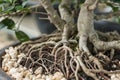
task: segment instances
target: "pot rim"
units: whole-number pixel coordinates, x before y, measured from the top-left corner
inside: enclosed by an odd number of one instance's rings
[[[10,76],[5,73],[2,68],[2,56],[6,54],[5,51],[6,48],[7,50],[10,46],[14,47],[19,45],[23,42],[17,41],[16,42],[9,45],[1,49],[0,50],[0,80],[13,80]],[[38,39],[42,37],[42,36],[38,37],[32,38],[29,40],[33,41]]]

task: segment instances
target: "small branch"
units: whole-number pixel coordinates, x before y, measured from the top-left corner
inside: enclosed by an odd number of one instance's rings
[[[72,15],[71,8],[71,1],[67,0],[62,0],[61,4],[59,6],[59,11],[62,19],[65,20],[66,24],[65,23],[64,28],[62,36],[62,40],[67,40],[69,32],[67,31],[70,31],[74,25],[74,19]]]
[[[94,10],[96,7],[98,3],[98,0],[96,0],[92,6],[91,4],[88,8],[88,10]],[[90,1],[91,0],[89,0],[89,1]]]
[[[43,12],[34,12],[33,13],[38,14],[49,15],[47,13]]]
[[[120,49],[120,40],[107,42],[102,41],[98,39],[94,39],[96,38],[92,39],[91,41],[97,49],[101,50],[105,50],[116,49]]]
[[[91,77],[95,79],[93,80],[98,80],[97,76],[93,73],[88,70],[90,69],[87,69],[87,68],[83,62],[82,63],[82,59],[81,56],[77,56],[77,59],[81,67],[86,74]]]
[[[1,14],[0,17],[6,17],[13,16],[21,14],[24,14],[26,12],[16,11],[18,12],[14,12],[7,14]]]
[[[41,18],[41,17],[38,19],[43,20],[50,20],[47,18]]]
[[[61,4],[59,6],[59,11],[62,19],[66,21],[66,23],[68,23],[72,22],[73,25],[74,23],[74,19],[72,15],[71,8],[70,9],[71,5],[71,1],[69,0],[62,0]]]
[[[38,0],[42,3],[41,4],[45,9],[49,15],[48,17],[51,22],[55,25],[58,30],[62,30],[63,27],[65,23],[59,16],[57,12],[56,12],[51,4],[50,0]]]
[[[8,14],[0,14],[0,17],[16,16],[15,15],[24,14],[26,13],[26,11],[21,11],[19,10],[20,11],[12,12]],[[35,5],[28,8],[30,10],[41,6],[40,4]],[[27,12],[28,12],[28,11]]]
[[[99,70],[89,69],[90,72],[98,73],[102,73],[100,72],[107,74],[120,74],[120,70],[111,71],[103,70]]]
[[[21,17],[17,23],[18,23],[18,26],[16,30],[18,31],[20,27],[20,25],[22,22],[27,13],[24,13]]]

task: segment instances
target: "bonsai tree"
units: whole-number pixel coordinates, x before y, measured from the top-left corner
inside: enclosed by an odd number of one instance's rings
[[[27,7],[26,4],[26,0],[4,0],[0,2],[2,4],[0,8],[1,12],[0,16],[5,18],[1,21],[0,26],[0,28],[6,27],[14,31],[17,37],[20,41],[25,41],[29,40],[29,38],[24,32],[20,31],[19,30],[19,26],[23,18],[28,12],[32,12],[32,9],[35,8],[42,6],[46,11],[50,22],[54,24],[57,30],[53,33],[48,35],[44,35],[39,39],[34,41],[30,41],[22,43],[17,50],[21,53],[25,53],[27,57],[22,59],[20,64],[28,68],[32,68],[34,73],[34,70],[40,66],[44,69],[43,74],[56,73],[54,72],[58,71],[62,72],[67,79],[71,79],[74,78],[77,80],[84,78],[82,74],[86,75],[94,79],[95,80],[100,80],[102,76],[105,80],[109,80],[110,78],[110,74],[116,74],[120,73],[120,68],[116,68],[115,70],[108,70],[107,67],[112,61],[113,57],[115,53],[115,50],[120,50],[120,45],[119,34],[116,32],[111,32],[105,33],[98,31],[97,32],[94,28],[94,11],[99,3],[99,2],[103,2],[112,7],[115,11],[110,14],[117,16],[118,14],[119,16],[119,7],[116,7],[116,5],[119,5],[119,0],[116,3],[112,1],[106,0],[76,0],[60,0],[59,9],[60,16],[57,12],[52,5],[52,1],[53,2],[57,0],[39,0],[40,4],[38,4],[34,6]],[[15,25],[15,22],[9,17],[16,15],[18,15],[16,14],[22,15],[20,21],[18,21],[18,25],[16,29]],[[78,13],[77,19],[76,23],[74,19],[75,18]],[[75,9],[71,9],[71,5],[73,5]],[[106,39],[101,39],[104,37]],[[108,53],[107,55],[105,54]],[[22,63],[24,62],[25,64]]]

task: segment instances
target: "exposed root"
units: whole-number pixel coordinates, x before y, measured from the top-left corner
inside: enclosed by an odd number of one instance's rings
[[[120,38],[120,36],[119,38],[120,34],[117,32],[116,31],[104,33],[99,31],[97,31],[98,34],[101,40],[102,39],[104,41],[108,41],[119,40]]]
[[[111,60],[109,55],[106,55],[106,52],[100,52],[95,55],[94,55],[90,53],[89,54],[85,52],[79,50],[78,45],[77,43],[69,42],[71,40],[68,40],[68,42],[58,41],[49,41],[49,39],[44,42],[34,43],[35,41],[31,41],[31,42],[35,44],[25,44],[24,46],[26,46],[25,49],[19,49],[23,47],[21,47],[18,48],[19,51],[23,53],[25,53],[26,57],[23,57],[20,62],[21,65],[27,67],[27,69],[32,69],[34,75],[34,72],[37,68],[42,67],[42,74],[53,74],[58,71],[63,73],[65,78],[68,79],[74,79],[78,80],[81,79],[85,79],[85,76],[89,76],[88,79],[90,78],[90,80],[101,80],[99,79],[105,80],[107,79],[108,80],[110,79],[110,74],[116,74],[120,73],[119,68],[120,70],[120,67],[116,67],[118,68],[112,70],[112,68],[107,70],[106,65],[107,67],[110,63],[114,64],[112,65],[117,64],[114,62],[110,62],[113,60]],[[114,60],[114,58],[116,54],[116,52],[113,57]],[[41,40],[44,38],[40,38],[39,40]],[[23,46],[23,43],[22,45]],[[83,74],[80,74],[81,73]],[[104,79],[103,78],[104,76]]]
[[[104,37],[103,42],[99,39],[97,34],[93,27],[95,26],[93,25],[94,19],[94,15],[93,11],[95,8],[98,2],[98,0],[86,0],[84,4],[82,5],[78,20],[77,26],[78,28],[78,32],[79,40],[75,39],[77,38],[69,35],[70,31],[75,27],[74,20],[71,13],[70,14],[68,10],[66,10],[66,8],[70,8],[71,2],[68,1],[70,0],[62,0],[62,1],[59,7],[60,14],[62,19],[56,20],[60,18],[59,17],[51,6],[50,1],[42,0],[43,6],[46,10],[51,16],[49,16],[51,21],[58,27],[60,26],[60,30],[64,33],[56,34],[60,36],[52,35],[50,37],[50,35],[42,37],[39,40],[35,41],[31,41],[23,44],[18,48],[19,52],[23,53],[27,56],[22,58],[20,64],[28,69],[32,69],[34,75],[34,72],[37,68],[42,67],[42,74],[52,74],[59,71],[63,73],[65,78],[68,80],[74,79],[79,80],[84,80],[87,76],[86,80],[110,80],[110,74],[120,74],[120,64],[118,64],[119,60],[119,58],[115,58],[116,53],[116,49],[120,49],[120,41],[118,37],[120,35],[115,32],[106,33],[104,34],[100,32],[98,32],[99,36]],[[90,51],[90,49],[88,46],[88,40],[94,45],[94,50],[92,47]],[[117,61],[111,61],[114,59],[118,59],[118,63]],[[55,17],[52,16],[52,10],[54,13]],[[104,42],[106,41],[112,41],[114,42]],[[61,22],[61,25],[57,24]],[[117,41],[113,41],[114,40],[119,40]],[[99,51],[99,50],[103,50],[104,51]],[[73,35],[76,36],[76,35],[77,34]],[[112,50],[110,51],[107,50]]]
[[[60,17],[59,15],[52,5],[51,0],[39,0],[44,8],[48,15],[48,20],[49,18],[50,22],[54,24],[58,31],[59,32],[48,35],[44,35],[39,38],[39,39],[31,41],[25,42],[18,46],[18,50],[19,54],[24,53],[25,55],[20,58],[19,64],[28,69],[32,69],[32,74],[36,74],[35,73],[36,70],[41,69],[40,73],[43,74],[53,74],[57,72],[59,72],[63,73],[65,78],[68,80],[110,80],[111,76],[111,74],[120,74],[120,56],[118,55],[120,51],[120,35],[116,32],[112,32],[104,33],[97,31],[97,33],[94,29],[94,10],[96,7],[99,0],[85,0],[85,4],[81,5],[81,10],[78,17],[77,24],[75,23],[73,13],[71,8],[72,2],[72,0],[61,0],[61,2],[59,5],[59,9]],[[89,41],[94,48],[87,46],[89,45]],[[75,32],[75,30],[73,30],[77,27],[78,32]],[[76,37],[77,33],[79,38],[78,40]],[[45,13],[40,13],[43,14]]]
[[[68,41],[64,40],[66,41],[61,40],[63,41],[59,41],[55,46],[53,49],[52,54],[54,55],[58,47],[60,47],[62,44],[64,46],[68,44]]]
[[[71,72],[73,70],[74,70],[75,66],[74,64],[76,63],[77,67],[76,71],[73,72],[75,72],[76,78],[77,79],[78,66],[78,62],[75,60],[74,62],[74,54],[71,48],[70,48],[65,45],[62,46],[58,44],[60,44],[63,42],[58,42],[60,43],[56,44],[53,42],[47,41],[49,42],[45,42],[37,44],[28,49],[28,51],[25,58],[22,59],[20,64],[28,68],[28,69],[31,68],[33,69],[33,71],[39,67],[39,66],[43,66],[41,67],[46,71],[43,71],[44,74],[55,73],[53,72],[59,71],[63,73],[64,73],[64,74],[66,78],[70,78],[70,77],[72,78],[73,76]],[[70,61],[72,61],[70,66],[69,67]],[[50,65],[52,66],[49,66]]]
[[[116,49],[120,49],[120,44],[118,43],[120,43],[119,39],[118,39],[119,35],[119,34],[116,33],[118,32],[111,32],[104,34],[102,32],[98,32],[101,36],[106,38],[106,40],[101,41],[98,36],[95,30],[94,29],[94,24],[93,26],[94,18],[94,13],[93,11],[96,7],[99,0],[86,0],[84,4],[81,7],[81,11],[80,11],[77,25],[79,38],[79,50],[80,50],[85,53],[84,54],[80,56],[77,57],[78,60],[83,71],[89,76],[96,80],[99,80],[98,75],[101,75],[97,73],[101,73],[108,74],[113,73],[115,72],[109,72],[111,71],[104,70],[104,66],[105,65],[101,64],[101,60],[100,59],[95,57],[90,51],[87,45],[87,44],[89,45],[87,41],[89,39],[92,43],[94,46],[94,50],[95,48],[98,55],[99,50],[103,50],[104,51],[112,49]],[[110,61],[110,59],[112,59],[114,54],[114,50],[111,53],[111,58],[108,58],[107,56],[103,55],[100,56],[102,57],[107,57],[107,59],[109,59],[108,64]],[[116,74],[118,72],[119,74],[119,71],[115,71]],[[106,41],[111,41],[113,42],[104,42]],[[113,41],[113,40],[117,40],[119,41]],[[108,78],[104,76],[107,80]],[[105,60],[105,59],[106,58],[102,59]],[[80,51],[79,52],[80,54]]]
[[[79,61],[79,63],[83,70],[87,75],[91,77],[95,80],[100,80],[96,77],[97,76],[88,70],[90,69],[87,69],[87,68],[83,62],[82,61],[81,56],[78,56],[77,58]]]

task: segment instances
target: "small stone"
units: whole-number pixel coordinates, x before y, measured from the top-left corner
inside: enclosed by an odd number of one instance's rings
[[[13,77],[19,80],[22,80],[23,76],[23,74],[18,72],[13,74],[12,73],[12,77]]]
[[[42,73],[42,67],[40,67],[36,69],[34,73],[37,75]]]
[[[8,67],[4,67],[2,68],[6,73],[8,71]]]
[[[46,75],[46,80],[52,80],[52,75],[48,75],[47,77]]]
[[[9,71],[10,75],[11,74],[17,73],[17,69],[15,68],[11,68]]]
[[[42,79],[45,79],[47,77],[44,75],[42,75]]]
[[[30,80],[29,77],[25,77],[23,80]]]
[[[112,74],[111,76],[111,80],[120,80],[120,74]]]
[[[55,80],[61,80],[63,78],[63,74],[60,72],[56,72],[53,77],[52,79]]]
[[[42,77],[41,74],[38,74],[36,77],[36,79],[40,79]]]
[[[114,63],[112,67],[115,68],[117,67]]]
[[[13,60],[14,59],[17,58],[17,54],[16,51],[17,53],[16,48],[10,47],[9,46],[9,50],[5,50],[7,54],[8,52]]]
[[[64,78],[63,78],[60,80],[68,80]]]

